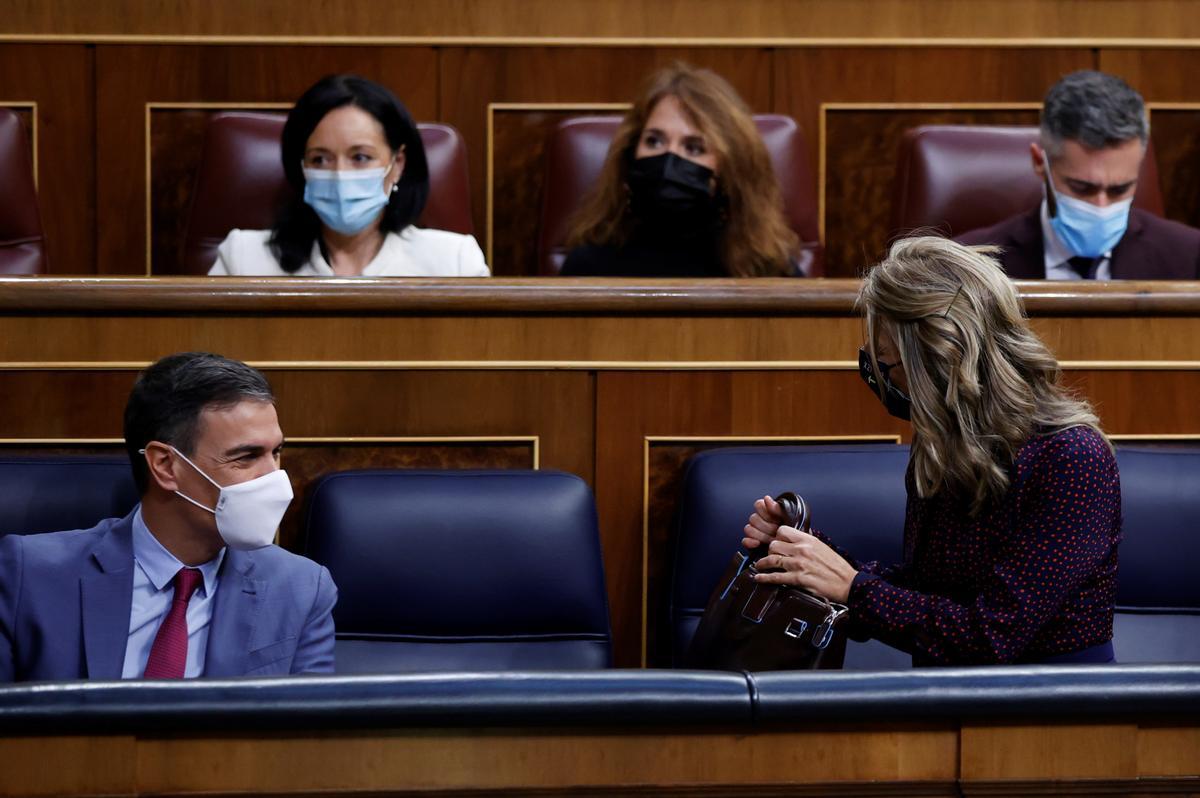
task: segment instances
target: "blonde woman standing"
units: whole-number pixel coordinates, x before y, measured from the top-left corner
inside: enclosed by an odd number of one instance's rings
[[[856,561],[819,533],[807,535],[780,524],[779,508],[768,496],[758,501],[745,529],[747,547],[770,545],[760,567],[779,570],[759,576],[763,582],[795,585],[849,605],[852,637],[873,637],[912,654],[915,665],[1075,662],[1111,662],[1118,545],[1121,535],[1119,474],[1112,450],[1089,406],[1062,387],[1057,361],[1028,326],[1016,290],[987,251],[930,236],[896,242],[886,259],[866,275],[858,301],[866,320],[867,342],[860,352],[860,373],[891,414],[911,421],[913,428],[904,537],[904,562],[894,566]]]

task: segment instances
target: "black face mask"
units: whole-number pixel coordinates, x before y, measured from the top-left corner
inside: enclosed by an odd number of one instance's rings
[[[876,361],[876,369],[872,368],[870,356],[864,346],[859,353],[859,365],[860,377],[877,397],[879,396],[878,383],[875,375],[877,370],[882,379],[883,391],[882,401],[888,413],[893,416],[907,421],[911,421],[911,399],[891,382],[888,372],[895,365],[885,365]]]
[[[634,159],[628,169],[628,184],[630,191],[630,208],[642,227],[649,232],[683,238],[694,238],[712,235],[719,223],[719,198],[712,193],[713,170],[671,153]]]

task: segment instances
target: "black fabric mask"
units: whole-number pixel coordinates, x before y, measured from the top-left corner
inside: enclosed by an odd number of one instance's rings
[[[870,356],[865,347],[859,350],[859,372],[862,379],[875,395],[879,397],[878,383],[876,379],[876,370],[882,378],[883,392],[882,401],[888,414],[906,421],[911,421],[911,399],[891,382],[888,372],[893,366],[885,366],[876,362],[876,369],[872,368]]]
[[[683,238],[711,237],[719,222],[719,199],[712,192],[714,173],[711,169],[671,153],[634,159],[628,168],[628,184],[630,191],[630,206],[641,227],[654,233]]]

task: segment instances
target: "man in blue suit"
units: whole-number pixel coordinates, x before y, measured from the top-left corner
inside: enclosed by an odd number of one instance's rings
[[[262,373],[242,363],[204,352],[171,355],[150,366],[136,382],[125,410],[125,439],[142,502],[126,518],[105,520],[92,529],[25,536],[9,535],[0,540],[0,682],[36,680],[255,676],[333,672],[335,587],[327,569],[271,544],[293,493],[279,462],[283,441],[271,389]]]

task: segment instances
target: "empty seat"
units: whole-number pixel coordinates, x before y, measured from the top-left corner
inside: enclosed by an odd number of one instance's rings
[[[10,109],[0,107],[0,274],[39,274],[47,271],[45,245],[32,166],[29,155],[29,142],[20,117]]]
[[[268,229],[273,225],[277,211],[291,193],[281,164],[280,138],[286,117],[278,114],[222,113],[214,115],[207,125],[203,154],[189,214],[181,264],[155,264],[156,270],[166,273],[205,274],[215,261],[218,246],[232,229]],[[421,123],[417,126],[425,148],[430,177],[430,194],[417,225],[467,234],[472,232],[470,193],[465,146],[458,131],[449,125]]]
[[[106,518],[123,517],[130,512],[139,500],[128,459],[123,456],[49,456],[11,456],[0,459],[0,534],[25,534],[90,528]]]
[[[620,115],[573,117],[560,123],[549,143],[546,156],[546,171],[538,243],[538,268],[541,275],[555,275],[559,273],[567,255],[566,243],[573,217],[602,170],[609,146],[621,121]],[[790,117],[770,114],[753,116],[769,153],[782,194],[785,218],[801,240],[801,260],[809,264],[808,275],[816,276],[822,273],[821,248],[818,239],[816,184],[808,164],[804,136],[796,122]]]
[[[989,226],[1035,207],[1043,198],[1043,185],[1031,166],[1030,144],[1038,141],[1039,129],[1033,126],[930,125],[908,129],[901,140],[895,177],[891,227],[894,237],[928,227],[951,238],[978,228]],[[1151,145],[1142,164],[1134,205],[1157,215],[1163,214],[1163,202],[1154,153]]]
[[[335,473],[322,479],[312,489],[306,519],[307,555],[329,568],[340,591],[334,614],[337,631],[336,666],[340,673],[463,670],[576,669],[608,667],[611,660],[611,637],[594,502],[588,485],[574,475],[551,471],[430,471],[368,470]]]
[[[1120,447],[1117,452],[1122,491],[1123,539],[1119,549],[1118,591],[1114,641],[1117,662],[1200,662],[1200,583],[1195,572],[1200,552],[1200,447]]]
[[[905,503],[904,475],[908,459],[908,447],[890,444],[859,444],[774,447],[745,447],[709,450],[691,459],[684,478],[678,515],[669,610],[673,662],[680,665],[712,590],[735,551],[741,547],[742,530],[757,498],[792,490],[804,496],[812,508],[813,527],[827,535],[849,554],[863,561],[878,560],[890,564],[901,562]],[[866,643],[848,642],[846,668],[910,668],[911,656],[872,639]]]

